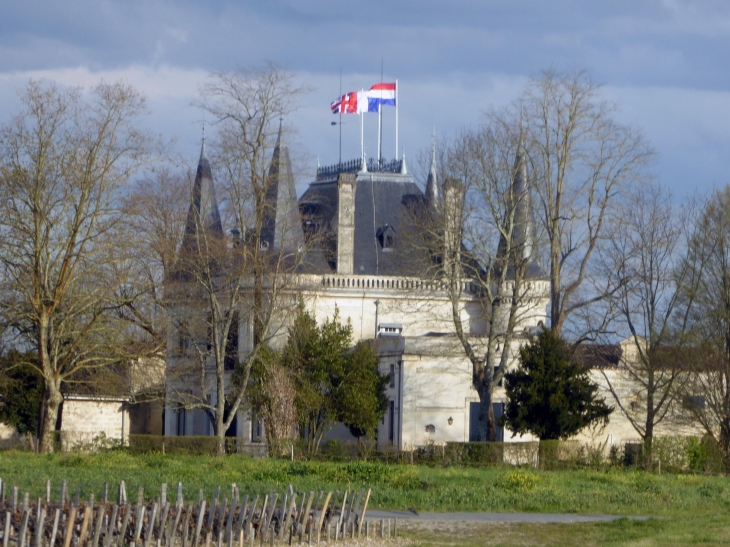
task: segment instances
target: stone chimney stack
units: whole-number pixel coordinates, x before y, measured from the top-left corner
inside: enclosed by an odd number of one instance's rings
[[[459,180],[452,178],[447,178],[444,183],[444,267],[448,270],[457,266],[460,262],[460,256],[462,235],[463,205],[464,189],[463,185]]]
[[[355,208],[356,177],[354,173],[340,173],[338,179],[338,217],[337,240],[337,274],[353,274],[354,268],[354,230]]]

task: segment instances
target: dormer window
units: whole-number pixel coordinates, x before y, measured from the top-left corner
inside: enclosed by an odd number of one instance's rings
[[[381,247],[384,252],[388,252],[392,251],[394,246],[395,240],[395,231],[393,227],[386,223],[383,227],[378,229],[376,236],[379,242]]]

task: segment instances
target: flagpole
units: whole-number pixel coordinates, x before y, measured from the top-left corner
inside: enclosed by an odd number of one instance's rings
[[[378,104],[379,115],[378,136],[378,162],[380,166],[382,158],[381,141],[382,143],[382,90],[380,90],[380,96],[381,100]],[[383,57],[381,57],[381,76],[380,83],[384,82],[383,81]]]
[[[381,145],[382,123],[382,109],[380,104],[378,104],[379,111],[378,122],[378,162],[380,165],[381,157]]]
[[[395,84],[396,82],[395,89],[395,158],[398,159],[398,150],[399,152],[398,144],[399,146],[398,137],[399,137],[398,132],[399,125],[398,124],[399,120],[398,115],[399,100],[398,99],[398,81],[396,78]]]

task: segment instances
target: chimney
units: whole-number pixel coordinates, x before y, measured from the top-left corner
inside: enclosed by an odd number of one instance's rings
[[[448,270],[457,266],[460,262],[460,257],[462,233],[463,203],[464,186],[459,180],[452,178],[447,178],[444,183],[444,267]]]
[[[352,274],[354,269],[353,264],[354,238],[355,199],[356,181],[356,177],[354,173],[341,173],[338,177],[338,217],[337,240],[337,274]]]

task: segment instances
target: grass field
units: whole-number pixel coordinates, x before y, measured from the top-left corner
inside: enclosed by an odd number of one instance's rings
[[[110,452],[93,455],[75,454],[42,456],[19,452],[2,452],[0,456],[0,476],[9,486],[16,485],[34,497],[44,494],[46,480],[51,479],[56,497],[61,479],[66,479],[72,493],[79,486],[84,497],[93,492],[98,498],[106,481],[114,489],[118,481],[125,480],[130,498],[141,485],[149,499],[157,494],[162,483],[167,483],[171,489],[181,481],[187,499],[196,499],[200,488],[210,497],[216,486],[226,487],[235,482],[243,493],[264,493],[272,486],[281,490],[290,483],[299,491],[369,487],[373,489],[371,507],[385,509],[415,508],[420,511],[467,511],[570,513],[659,516],[645,523],[622,520],[608,524],[534,525],[478,525],[409,531],[423,545],[686,545],[717,545],[730,543],[730,484],[727,478],[692,475],[657,475],[618,469],[543,472],[531,469],[508,467],[470,468],[431,468],[423,466],[403,466],[361,462],[347,463],[297,462],[246,459],[237,457],[215,458],[191,456],[131,455],[121,452]]]

